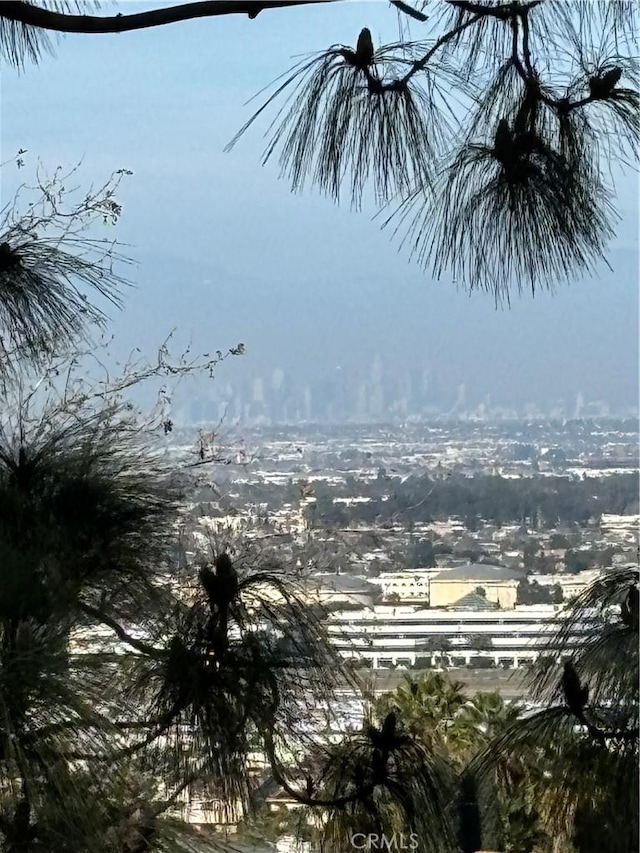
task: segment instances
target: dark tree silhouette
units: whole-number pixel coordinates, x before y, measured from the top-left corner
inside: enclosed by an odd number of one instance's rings
[[[623,0],[566,3],[554,0],[468,2],[464,0],[429,0],[415,4],[391,3],[398,14],[418,20],[425,34],[415,40],[403,28],[398,42],[376,45],[365,26],[353,46],[337,44],[301,61],[274,83],[275,89],[234,138],[231,145],[273,104],[281,102],[271,125],[264,161],[276,155],[294,190],[310,181],[338,202],[345,192],[358,207],[368,187],[382,209],[392,204],[384,219],[420,262],[438,276],[448,272],[467,289],[482,288],[505,300],[513,290],[548,288],[592,271],[604,258],[617,221],[610,166],[636,159],[639,124],[636,3]],[[0,46],[6,58],[19,65],[51,48],[47,33],[114,33],[230,14],[256,15],[275,8],[341,0],[213,0],[108,16],[71,13],[91,8],[90,4],[5,2],[0,5]]]
[[[476,760],[475,772],[480,786],[500,760],[529,754],[531,762],[546,761],[546,773],[534,794],[537,807],[544,812],[553,837],[566,842],[572,838],[577,850],[590,853],[603,844],[613,853],[625,853],[638,845],[638,623],[629,623],[625,603],[638,594],[638,567],[612,570],[589,586],[570,606],[558,632],[549,639],[548,654],[540,658],[529,678],[532,698],[545,705],[545,709],[515,723]],[[576,647],[574,637],[582,631],[582,639]]]

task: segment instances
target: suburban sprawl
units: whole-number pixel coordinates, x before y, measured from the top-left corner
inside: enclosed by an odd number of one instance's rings
[[[522,680],[530,664],[544,655],[554,656],[550,640],[560,625],[565,607],[596,580],[617,569],[638,567],[639,537],[637,425],[634,421],[574,421],[551,423],[436,422],[432,424],[314,427],[305,425],[216,432],[200,426],[167,431],[158,452],[179,470],[188,498],[178,523],[179,546],[185,566],[202,555],[227,552],[238,565],[276,565],[299,580],[309,612],[323,612],[334,646],[379,697],[416,672],[447,672],[471,690],[498,690],[506,701],[526,701]],[[328,740],[363,724],[366,702],[345,684],[339,715],[322,730]],[[562,651],[564,660],[589,629],[588,613]],[[196,811],[190,803],[190,821],[226,823],[224,816]],[[273,809],[291,801],[277,784],[267,793]],[[265,772],[266,760],[256,752],[256,773]],[[318,730],[322,729],[323,710],[318,709]]]

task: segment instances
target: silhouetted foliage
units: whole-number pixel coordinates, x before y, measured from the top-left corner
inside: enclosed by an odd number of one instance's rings
[[[276,111],[268,130],[264,162],[276,156],[294,191],[311,181],[337,202],[345,192],[358,207],[368,186],[378,206],[395,205],[387,219],[417,260],[438,276],[446,272],[468,289],[482,288],[507,301],[514,290],[547,288],[590,272],[603,260],[617,221],[610,165],[636,159],[639,116],[636,7],[628,1],[559,4],[554,0],[509,3],[432,0],[420,4],[426,11],[395,1],[398,14],[409,15],[421,29],[417,39],[401,26],[398,41],[377,45],[365,26],[353,45],[337,44],[300,60],[274,82],[272,91],[231,141],[229,148],[273,105]],[[49,31],[103,33],[158,26],[185,19],[238,13],[255,18],[262,10],[298,4],[301,0],[218,0],[113,16],[69,15],[70,3],[42,3],[5,2],[0,10],[0,49],[8,60],[19,67],[50,49]]]

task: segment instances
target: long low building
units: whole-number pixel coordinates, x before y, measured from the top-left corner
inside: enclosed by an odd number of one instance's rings
[[[547,649],[549,641],[559,626],[560,609],[553,605],[517,606],[511,610],[484,609],[470,610],[379,605],[365,610],[331,613],[328,629],[336,646],[345,657],[364,660],[375,669],[396,666],[413,667],[418,661],[431,667],[440,663],[453,666],[476,665],[493,665],[514,668],[535,659]]]

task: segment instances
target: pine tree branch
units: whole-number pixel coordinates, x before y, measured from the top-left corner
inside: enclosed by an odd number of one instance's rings
[[[529,25],[528,10],[520,15],[520,19],[522,23],[523,33],[523,54],[525,66],[529,75],[533,79],[536,75],[533,66],[530,48],[530,30]]]
[[[536,86],[536,95],[541,101],[551,107],[558,107],[558,102],[541,91],[540,87],[537,83],[537,75],[532,62],[529,39],[529,33],[528,8],[520,14],[514,15],[511,20],[512,34],[512,57],[513,66],[529,91],[530,87]],[[519,54],[519,21],[522,21],[523,39],[523,48],[524,64]]]
[[[591,737],[604,744],[608,740],[619,740],[626,741],[637,740],[639,736],[639,727],[628,729],[610,729],[602,728],[588,719],[585,714],[580,721],[586,728]]]
[[[154,819],[159,817],[172,807],[182,792],[202,777],[202,773],[196,772],[187,776],[174,791],[169,798],[156,805],[156,807],[152,810],[151,815]]]
[[[391,5],[397,8],[401,12],[410,17],[421,22],[422,23],[428,21],[428,16],[422,12],[403,2],[403,0],[390,0]]]
[[[99,721],[67,720],[51,724],[26,732],[21,738],[23,743],[30,743],[61,732],[68,731],[77,731],[92,730],[100,727]],[[126,720],[106,721],[104,725],[123,731],[146,729],[156,727],[161,721],[153,719],[144,721],[140,720]]]
[[[374,792],[374,785],[367,785],[360,788],[353,794],[329,799],[320,799],[312,797],[297,790],[290,785],[281,768],[275,752],[275,747],[271,733],[263,730],[262,735],[266,753],[270,765],[274,780],[298,803],[309,806],[320,806],[337,808],[366,799]]]
[[[463,11],[482,17],[492,17],[502,20],[509,20],[515,14],[519,14],[537,6],[546,1],[544,0],[532,0],[529,3],[522,5],[518,3],[505,3],[493,6],[487,6],[466,0],[447,0],[448,4]]]
[[[128,634],[120,624],[107,614],[100,610],[85,604],[81,604],[80,608],[82,612],[110,628],[114,631],[118,638],[133,648],[150,657],[157,659],[163,659],[165,655],[164,651],[137,639]]]
[[[0,18],[15,21],[26,25],[57,32],[92,34],[118,33],[155,27],[192,19],[223,16],[233,14],[245,14],[253,20],[262,11],[279,8],[333,2],[340,2],[340,0],[204,0],[200,2],[189,3],[127,15],[120,14],[113,16],[72,15],[41,8],[19,0],[4,0],[0,5]]]
[[[385,88],[393,88],[399,86],[403,87],[416,73],[424,69],[431,58],[438,50],[455,37],[474,24],[481,20],[482,15],[476,15],[476,16],[457,26],[440,37],[424,56],[415,62],[413,64],[408,72],[398,81],[393,81],[385,86]]]

